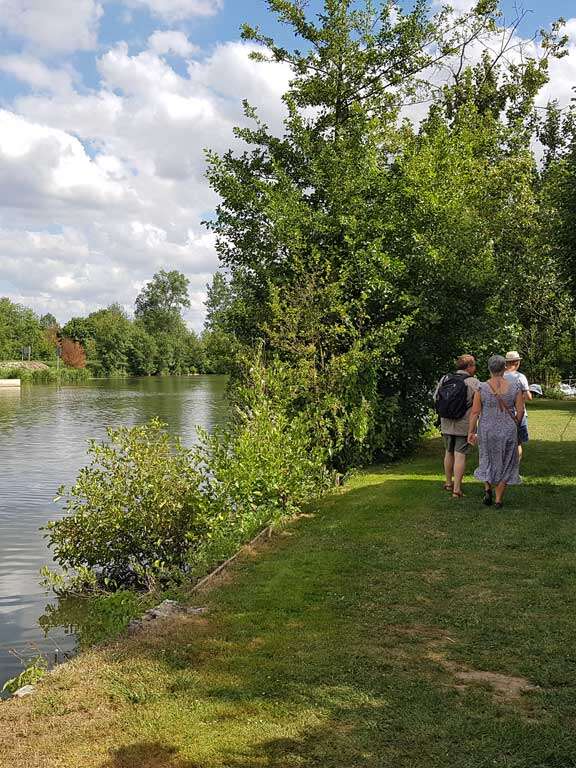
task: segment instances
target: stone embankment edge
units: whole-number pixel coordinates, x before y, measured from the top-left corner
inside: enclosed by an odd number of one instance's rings
[[[190,595],[198,592],[223,572],[248,549],[254,546],[265,538],[270,539],[273,531],[273,526],[271,525],[265,528],[250,541],[240,547],[237,552],[197,582],[190,591]],[[36,685],[26,685],[14,692],[11,698],[23,698],[34,693],[36,689]],[[162,603],[149,610],[145,613],[153,614],[162,604]],[[64,662],[58,665],[55,669],[59,669],[68,662]],[[142,620],[136,620],[137,623]],[[47,672],[48,675],[52,672]]]

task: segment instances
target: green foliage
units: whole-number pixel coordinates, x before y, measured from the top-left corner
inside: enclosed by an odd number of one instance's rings
[[[0,378],[13,379],[20,379],[22,383],[39,384],[61,384],[65,385],[83,383],[88,381],[91,376],[90,370],[86,368],[82,369],[69,368],[62,365],[58,368],[51,366],[45,369],[38,369],[32,370],[15,366],[8,368],[3,368],[0,362]]]
[[[55,352],[44,335],[44,327],[38,317],[31,309],[14,303],[7,298],[0,298],[0,360],[18,360],[21,356],[21,348],[31,346],[32,359],[48,359],[53,356]]]
[[[305,413],[293,414],[293,372],[286,366],[265,367],[257,355],[236,390],[237,415],[230,427],[211,436],[201,432],[199,444],[190,450],[170,438],[159,420],[131,428],[108,429],[108,442],[90,444],[91,463],[80,472],[74,487],[60,491],[65,500],[66,516],[47,525],[46,534],[56,562],[63,573],[43,572],[47,584],[60,593],[101,588],[113,590],[121,586],[146,588],[180,582],[188,575],[202,573],[226,557],[264,527],[296,514],[304,504],[325,492],[335,479],[326,468],[327,450],[319,446],[314,424]]]
[[[229,556],[266,526],[296,516],[305,504],[322,495],[334,484],[334,475],[327,470],[327,449],[321,446],[313,423],[305,412],[293,413],[293,373],[286,365],[265,366],[260,355],[250,358],[249,366],[235,388],[236,414],[231,428],[218,430],[212,436],[202,432],[199,450],[206,473],[206,491],[210,512],[210,532],[194,557],[195,572],[205,571],[213,564]]]
[[[168,435],[157,419],[146,425],[127,428],[109,429],[107,443],[92,442],[89,449],[91,464],[81,470],[74,486],[67,490],[59,489],[65,500],[66,517],[48,524],[46,531],[56,562],[66,569],[86,568],[97,572],[101,585],[113,588],[121,584],[150,587],[159,579],[167,577],[176,569],[184,569],[189,556],[207,530],[206,503],[202,488],[204,478],[194,454]]]
[[[173,326],[177,326],[181,318],[181,313],[184,308],[190,307],[190,301],[188,295],[189,280],[181,273],[175,270],[168,272],[161,269],[144,288],[137,298],[135,306],[135,315],[137,319],[141,320],[148,331],[154,334],[163,330],[172,330]]]
[[[181,315],[183,309],[190,306],[188,295],[188,280],[181,272],[160,270],[146,286],[136,301],[135,321],[128,318],[123,308],[116,304],[92,313],[85,318],[73,318],[62,328],[62,335],[80,343],[84,346],[90,367],[96,376],[144,376],[161,374],[178,375],[205,371],[205,359],[204,346],[196,334],[187,327]]]
[[[136,322],[132,326],[130,331],[127,352],[128,363],[131,374],[137,376],[151,375],[155,373],[158,354],[157,344],[155,340],[140,323]]]
[[[2,692],[14,693],[26,685],[33,685],[37,683],[46,675],[48,668],[48,663],[45,657],[41,655],[38,655],[26,662],[25,669],[16,677],[8,680],[3,684]]]
[[[556,387],[543,387],[543,394],[544,398],[551,400],[565,400],[569,399],[567,395],[560,389]]]
[[[482,2],[460,16],[445,8],[432,16],[427,2],[418,2],[407,12],[393,3],[326,0],[323,13],[315,18],[304,4],[287,0],[268,0],[268,7],[303,43],[293,51],[246,25],[243,37],[263,44],[272,53],[256,53],[254,59],[288,62],[296,73],[284,98],[288,111],[282,136],[273,135],[247,103],[244,109],[253,126],[236,130],[248,148],[242,153],[209,154],[208,179],[222,200],[211,223],[226,276],[216,277],[209,292],[209,324],[247,346],[262,341],[269,362],[283,361],[302,379],[293,403],[293,414],[306,413],[329,452],[332,465],[340,470],[378,458],[396,455],[410,447],[427,427],[432,386],[463,351],[485,356],[515,344],[534,357],[537,345],[554,348],[543,365],[554,365],[566,326],[549,320],[567,310],[553,257],[547,258],[547,291],[540,291],[543,213],[538,191],[538,172],[529,144],[536,126],[534,99],[547,78],[549,59],[564,54],[565,39],[558,24],[542,37],[543,54],[537,61],[526,47],[513,65],[506,55],[509,37],[497,27],[498,2]],[[417,127],[399,122],[402,106],[425,99],[431,103],[428,117]],[[485,48],[479,63],[469,68],[467,47]],[[436,90],[430,70],[443,71],[446,87]],[[493,37],[501,37],[501,53],[493,53]]]
[[[128,354],[130,334],[132,325],[125,312],[120,306],[114,304],[107,308],[93,313],[86,318],[90,333],[90,338],[94,341],[95,354],[105,375],[126,375],[128,367]]]
[[[53,314],[49,313],[42,315],[39,319],[40,326],[44,329],[55,328],[59,328],[58,322]]]

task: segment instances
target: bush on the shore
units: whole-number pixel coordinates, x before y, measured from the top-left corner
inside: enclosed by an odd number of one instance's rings
[[[285,410],[272,380],[277,373],[256,361],[249,380],[236,393],[237,411],[230,427],[211,435],[201,433],[198,445],[190,449],[168,435],[164,425],[156,419],[145,425],[108,430],[108,442],[90,444],[91,464],[81,470],[74,487],[59,490],[65,500],[66,516],[47,525],[47,537],[55,559],[64,571],[64,576],[46,574],[56,591],[87,588],[152,588],[198,576],[222,560],[266,526],[297,513],[305,503],[324,493],[332,481],[332,475],[326,468],[327,452],[318,445],[312,428],[303,415],[295,418]]]
[[[10,367],[6,368],[2,368],[0,363],[0,378],[9,379],[20,379],[23,383],[40,384],[50,384],[54,383],[63,384],[73,384],[86,382],[90,379],[91,373],[89,369],[85,368],[79,369],[62,366],[59,369],[54,367],[49,367],[33,370],[26,368]]]
[[[68,490],[61,488],[59,492],[65,499],[66,517],[47,524],[47,536],[56,561],[66,570],[74,569],[85,584],[90,584],[90,575],[97,576],[93,584],[115,588],[120,585],[137,586],[152,586],[157,575],[185,567],[190,553],[208,532],[206,498],[201,487],[204,480],[197,456],[168,435],[161,422],[155,419],[143,426],[109,428],[107,443],[92,442],[89,447],[90,465],[80,470],[76,483]]]

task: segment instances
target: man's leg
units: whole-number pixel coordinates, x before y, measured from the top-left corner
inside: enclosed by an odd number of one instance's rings
[[[466,454],[462,452],[455,452],[454,457],[454,485],[453,492],[457,494],[461,493],[462,481],[465,473],[466,465]]]
[[[446,486],[453,486],[453,480],[455,457],[455,453],[446,450],[444,460],[444,466],[446,482]]]

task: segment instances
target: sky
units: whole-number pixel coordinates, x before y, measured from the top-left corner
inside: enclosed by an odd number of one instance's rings
[[[291,72],[282,64],[265,65],[249,60],[250,46],[240,40],[239,27],[246,20],[289,45],[289,32],[277,27],[263,0],[0,0],[0,293],[41,313],[52,312],[61,323],[117,301],[131,312],[136,295],[158,269],[179,269],[190,279],[191,308],[186,318],[192,328],[201,329],[206,285],[219,265],[213,237],[201,223],[212,216],[218,201],[205,180],[205,147],[221,151],[238,146],[232,128],[243,121],[241,102],[246,97],[273,129],[281,130],[283,111],[281,99]],[[576,81],[576,0],[525,0],[524,6],[529,12],[519,34],[526,38],[561,15],[567,20],[571,55],[552,65],[551,82],[540,99],[556,98],[567,105]],[[512,18],[517,0],[502,0],[506,18]],[[455,7],[470,5],[472,0],[451,0]]]

